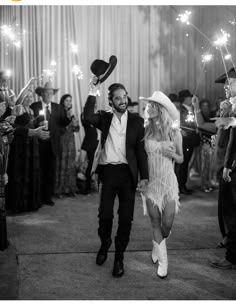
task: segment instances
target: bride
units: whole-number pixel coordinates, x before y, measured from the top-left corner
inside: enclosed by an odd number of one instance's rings
[[[165,94],[160,91],[155,91],[150,98],[139,97],[147,103],[145,110],[145,146],[148,157],[149,177],[149,184],[141,193],[143,201],[144,213],[149,215],[152,227],[153,239],[152,259],[154,263],[158,262],[157,275],[161,278],[167,277],[168,263],[166,244],[166,239],[170,234],[175,215],[178,211],[180,205],[179,200],[178,182],[174,170],[174,162],[183,163],[182,140],[182,136],[179,127],[179,112],[174,105]]]

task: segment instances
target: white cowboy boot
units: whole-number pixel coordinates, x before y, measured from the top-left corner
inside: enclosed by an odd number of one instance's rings
[[[163,278],[167,277],[168,263],[167,252],[166,243],[166,239],[163,239],[159,245],[158,243],[159,255],[159,265],[157,271],[157,273],[158,277]]]
[[[151,257],[154,264],[158,261],[159,257],[159,246],[157,242],[153,240],[152,239],[153,247]]]

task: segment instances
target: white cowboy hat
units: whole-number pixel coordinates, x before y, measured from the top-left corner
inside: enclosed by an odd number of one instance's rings
[[[179,120],[180,116],[179,112],[176,107],[171,101],[163,92],[159,91],[155,91],[152,95],[152,96],[147,98],[141,97],[139,97],[140,100],[144,100],[146,102],[152,101],[160,104],[166,108],[170,115],[173,120]]]
[[[42,91],[43,92],[46,90],[53,90],[54,94],[53,92],[54,95],[57,91],[58,92],[59,89],[54,89],[51,82],[49,81],[50,82],[46,82],[44,86],[45,87],[38,87],[35,89],[36,95],[37,93],[40,97],[42,95]]]

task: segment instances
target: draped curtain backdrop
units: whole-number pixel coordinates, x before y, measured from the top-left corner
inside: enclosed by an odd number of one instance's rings
[[[212,41],[222,28],[231,34],[228,50],[235,61],[236,48],[235,35],[236,27],[229,23],[236,17],[236,8],[231,6],[90,6],[73,5],[75,6],[6,6],[0,7],[0,24],[12,24],[20,30],[27,30],[21,40],[22,44],[19,49],[7,41],[6,37],[0,36],[0,69],[9,69],[14,73],[10,85],[17,94],[30,77],[38,76],[46,69],[51,69],[51,60],[56,60],[56,71],[53,78],[54,88],[61,88],[53,100],[59,102],[61,96],[66,93],[72,94],[74,111],[78,118],[82,111],[89,89],[90,69],[91,62],[97,58],[107,61],[111,55],[116,55],[118,59],[118,64],[111,76],[102,84],[99,108],[108,109],[107,96],[107,88],[111,83],[118,82],[123,83],[126,87],[132,100],[137,101],[139,96],[150,96],[154,90],[161,90],[167,94],[187,88],[201,98],[209,98],[213,105],[218,95],[223,96],[223,87],[214,83],[215,79],[225,71],[220,51],[211,45],[205,35]],[[184,24],[176,21],[178,14],[183,13],[186,9],[192,12],[191,21],[204,35],[200,34],[193,26]],[[203,66],[201,55],[209,50],[214,56],[214,60]],[[79,81],[72,71],[72,66],[78,64],[83,72],[83,79]],[[76,139],[78,148],[83,137],[83,128]],[[78,44],[78,53],[73,53],[71,49],[71,43]],[[224,61],[227,69],[233,66],[231,61]],[[140,102],[139,108],[141,114],[143,106]],[[42,85],[46,82],[48,78],[43,78]]]

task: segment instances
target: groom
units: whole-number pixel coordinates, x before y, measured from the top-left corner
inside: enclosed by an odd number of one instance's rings
[[[99,175],[101,186],[100,192],[99,221],[98,234],[101,241],[101,246],[97,255],[96,262],[99,266],[106,262],[108,250],[112,243],[111,236],[112,230],[114,201],[117,194],[119,199],[118,220],[118,227],[115,239],[115,257],[112,275],[115,277],[121,277],[124,273],[123,260],[125,251],[129,241],[134,209],[136,187],[138,183],[138,190],[144,189],[148,181],[148,172],[147,157],[144,148],[144,130],[142,118],[129,113],[127,110],[128,105],[127,92],[123,84],[116,83],[111,85],[108,89],[108,98],[111,111],[100,111],[94,114],[94,106],[96,102],[96,95],[99,89],[100,82],[96,85],[98,78],[93,76],[90,83],[90,92],[84,108],[84,115],[85,119],[97,128],[101,130],[101,139],[100,150],[96,151],[94,165],[98,165],[95,170]],[[140,181],[138,182],[138,171],[140,174]]]

